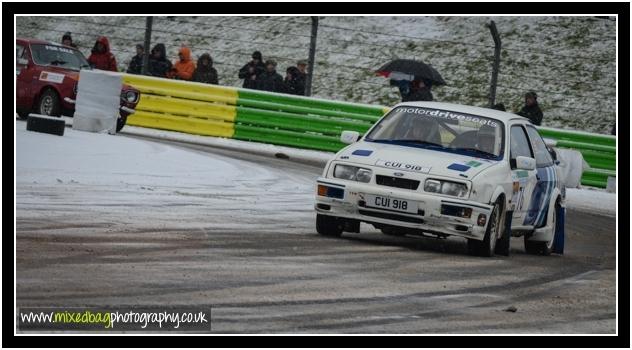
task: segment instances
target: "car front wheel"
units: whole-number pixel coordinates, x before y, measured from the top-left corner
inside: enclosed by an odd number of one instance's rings
[[[483,240],[482,241],[471,239],[468,240],[468,251],[470,255],[482,256],[489,257],[493,256],[498,238],[504,224],[501,220],[506,215],[501,215],[501,204],[496,203],[489,218],[489,223]]]
[[[61,103],[58,94],[52,89],[46,89],[41,95],[38,101],[36,108],[36,113],[41,115],[54,116],[61,116]]]
[[[342,234],[344,227],[344,223],[338,218],[330,216],[325,215],[317,214],[316,223],[316,229],[318,233],[325,236],[338,237]]]

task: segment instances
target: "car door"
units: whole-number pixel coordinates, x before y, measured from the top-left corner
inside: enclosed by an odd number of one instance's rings
[[[534,158],[532,147],[527,136],[525,128],[521,125],[513,125],[510,129],[510,162],[513,184],[513,190],[512,203],[514,204],[512,226],[523,226],[527,215],[531,199],[536,182],[536,170],[531,170],[517,169],[516,164],[516,157],[520,156]]]
[[[526,215],[524,224],[539,227],[545,226],[546,215],[550,204],[552,192],[557,185],[557,175],[554,166],[553,160],[544,142],[535,127],[527,124],[526,128],[529,139],[535,155],[537,172],[536,181]]]

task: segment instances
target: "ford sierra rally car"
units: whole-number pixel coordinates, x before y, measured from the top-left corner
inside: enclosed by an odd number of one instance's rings
[[[68,115],[73,116],[75,103],[80,69],[92,69],[83,54],[75,48],[43,40],[20,38],[16,38],[16,107],[19,118],[26,118],[31,113],[54,116]],[[135,108],[140,98],[140,92],[131,86],[123,85],[120,98],[120,110],[117,122],[117,131],[120,131],[125,124],[128,116],[135,112]]]
[[[563,253],[565,193],[557,165],[537,130],[527,119],[514,114],[483,108],[436,102],[409,102],[396,105],[361,137],[358,132],[346,131],[341,134],[341,141],[350,145],[340,151],[326,165],[316,184],[316,230],[320,235],[339,236],[344,232],[359,232],[361,222],[369,223],[389,235],[419,235],[441,238],[456,236],[466,238],[469,254],[482,256],[509,255],[510,236],[523,236],[525,248],[529,254]]]

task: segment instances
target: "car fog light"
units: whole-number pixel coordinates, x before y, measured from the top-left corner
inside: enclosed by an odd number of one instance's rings
[[[478,226],[484,226],[486,223],[486,215],[484,214],[479,214],[477,222]]]

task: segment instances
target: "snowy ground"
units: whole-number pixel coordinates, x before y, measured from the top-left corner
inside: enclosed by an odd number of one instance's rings
[[[279,220],[291,221],[297,211],[312,211],[314,182],[309,179],[280,175],[237,160],[230,163],[173,147],[119,136],[81,132],[68,129],[63,137],[25,131],[25,123],[17,123],[16,138],[17,210],[33,218],[45,217],[56,212],[64,212],[85,222],[110,222],[112,226],[130,227],[138,220],[150,220],[157,228],[163,223],[173,224],[177,222],[184,228],[199,227],[200,222],[215,222],[224,228],[241,225],[239,221],[233,219],[255,211],[262,216],[261,221],[242,225],[266,225],[266,216],[273,215]],[[202,218],[225,215],[222,220],[206,220]],[[303,207],[296,207],[296,201],[304,203]]]
[[[346,101],[390,105],[400,101],[398,92],[373,71],[393,58],[408,58],[419,59],[436,67],[447,82],[447,86],[432,89],[436,100],[481,106],[487,105],[494,46],[487,24],[494,20],[502,39],[501,63],[498,80],[497,101],[504,103],[508,110],[519,111],[526,90],[537,91],[544,113],[543,125],[610,134],[615,115],[616,20],[591,17],[479,16],[390,16],[372,17],[326,16],[320,18],[314,74],[313,94],[319,97]],[[276,59],[281,74],[298,60],[307,58],[310,38],[310,18],[306,16],[278,17],[204,17],[154,16],[152,43],[164,42],[171,60],[177,59],[177,50],[182,44],[191,47],[194,58],[208,51],[214,59],[221,85],[242,86],[236,71],[248,61],[253,50],[260,50],[265,58]],[[144,41],[145,17],[113,16],[43,16],[37,17],[17,16],[15,35],[57,41],[69,30],[82,53],[88,55],[98,35],[108,36],[120,69],[124,71],[135,52],[134,46]]]
[[[186,145],[189,149],[120,135],[95,134],[69,130],[61,137],[25,131],[25,122],[16,122],[16,306],[171,305],[213,306],[213,332],[228,333],[612,333],[616,332],[615,218],[570,210],[567,217],[567,242],[564,256],[541,257],[525,254],[520,237],[512,239],[511,257],[482,258],[467,256],[465,240],[386,236],[363,224],[362,233],[345,235],[340,239],[327,239],[314,233],[313,187],[320,168],[269,156],[255,157],[243,152],[222,156],[220,147]],[[517,312],[504,312],[509,307],[517,307]]]

